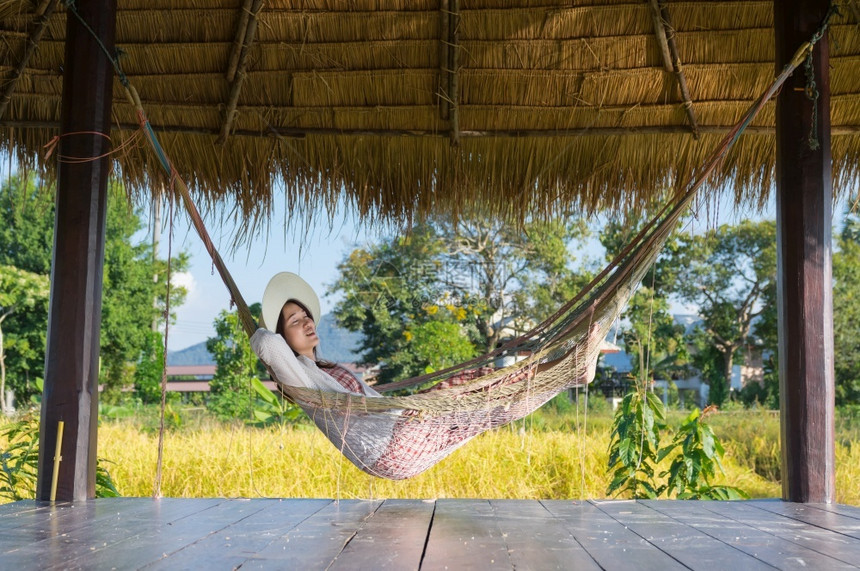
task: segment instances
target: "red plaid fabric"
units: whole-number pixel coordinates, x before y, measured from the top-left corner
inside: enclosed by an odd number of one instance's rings
[[[464,370],[447,378],[433,386],[430,390],[438,390],[461,385],[480,377],[489,374],[495,370],[493,367],[486,366],[478,368]]]
[[[342,386],[348,391],[359,394],[366,394],[364,389],[352,372],[340,365],[335,365],[332,367],[322,368],[322,370],[331,376]]]
[[[453,413],[438,417],[419,417],[417,411],[406,410],[394,428],[392,437],[386,449],[369,471],[378,476],[396,480],[408,478],[428,468],[455,450],[475,435],[510,422],[531,412],[532,407],[526,407],[524,402],[506,409],[487,410],[487,416],[477,415],[473,412]],[[442,382],[451,386],[472,380],[493,370],[491,367],[464,371]],[[533,368],[527,368],[502,377],[491,386],[497,387],[524,380],[535,373]]]

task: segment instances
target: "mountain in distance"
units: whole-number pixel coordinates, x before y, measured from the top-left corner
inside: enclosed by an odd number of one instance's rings
[[[357,332],[352,332],[337,326],[335,318],[332,314],[326,314],[321,319],[317,327],[317,331],[320,338],[320,356],[325,359],[339,363],[356,363],[359,359],[357,348],[361,339],[361,334]]]
[[[320,349],[320,355],[327,360],[342,363],[355,363],[358,358],[356,349],[361,338],[361,334],[348,331],[337,326],[333,315],[329,314],[323,316],[317,328],[318,334],[321,340]],[[206,342],[202,342],[180,350],[168,351],[168,365],[174,366],[197,365],[214,365],[214,358],[206,348]]]

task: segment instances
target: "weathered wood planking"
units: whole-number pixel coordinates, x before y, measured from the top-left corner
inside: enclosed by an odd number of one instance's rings
[[[284,533],[254,555],[241,568],[246,569],[283,569],[287,567],[295,569],[324,569],[333,563],[348,544],[380,507],[381,501],[340,500],[330,501],[327,505]]]
[[[780,502],[755,504],[756,507],[806,523],[826,529],[839,529],[840,533],[855,539],[860,539],[860,520],[814,507],[801,504],[787,504]]]
[[[422,569],[478,569],[487,570],[512,568],[506,541],[495,517],[494,510],[488,500],[437,500],[435,513],[426,548]]]
[[[860,507],[841,504],[819,504],[804,504],[806,505],[817,508],[817,509],[851,517],[855,519],[860,519]]]
[[[719,515],[752,526],[799,545],[811,551],[823,554],[855,566],[860,562],[860,542],[839,532],[838,528],[826,529],[787,517],[780,516],[771,511],[757,506],[771,506],[771,502],[758,503],[752,502],[738,505],[732,502],[708,502],[704,507]]]
[[[166,553],[157,561],[146,568],[155,569],[182,569],[201,568],[220,569],[224,568],[235,569],[249,564],[253,567],[253,561],[261,551],[316,513],[330,504],[331,500],[270,500],[253,500],[261,509],[248,517],[244,517],[213,531],[201,539],[172,553]]]
[[[425,544],[433,518],[435,505],[435,501],[409,500],[387,500],[372,515],[332,563],[330,570],[383,569],[416,569],[420,567]]]
[[[115,498],[74,503],[21,502],[0,506],[0,569],[111,569],[425,569],[662,569],[842,569],[860,566],[857,507],[785,503],[780,501],[714,502],[651,501],[405,500],[376,501],[315,499],[261,500]]]
[[[686,567],[626,527],[621,525],[590,502],[575,502],[559,500],[542,500],[542,505],[568,530],[574,535],[588,553],[605,569],[620,569],[630,565],[630,561],[636,561],[638,567],[665,570],[688,569]]]
[[[735,546],[724,543],[651,508],[639,502],[612,502],[596,502],[599,509],[656,547],[681,563],[691,568],[720,569],[743,569],[743,571],[772,569],[771,566],[739,550]]]
[[[595,560],[583,547],[577,539],[565,526],[560,524],[545,507],[538,502],[524,502],[517,500],[492,500],[491,504],[495,512],[497,524],[505,539],[511,564],[517,569],[558,569],[597,570],[602,569]]]
[[[713,502],[701,502],[701,509],[691,509],[688,503],[672,503],[656,501],[645,501],[644,504],[664,514],[709,536],[719,540],[764,562],[782,569],[853,569],[855,566],[823,554],[805,548],[797,544],[776,536],[765,530],[721,516],[705,508]]]

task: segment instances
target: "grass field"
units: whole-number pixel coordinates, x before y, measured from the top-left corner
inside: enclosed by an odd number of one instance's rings
[[[178,409],[165,436],[162,494],[171,497],[251,497],[400,498],[606,498],[608,448],[612,417],[607,410],[591,411],[586,419],[574,409],[555,410],[551,407],[511,426],[481,435],[434,468],[410,480],[395,482],[372,478],[354,467],[312,426],[305,424],[260,428],[243,425],[216,423],[200,411]],[[767,411],[718,413],[708,419],[726,447],[725,474],[719,482],[742,488],[752,497],[780,497],[779,417]],[[128,418],[101,421],[99,429],[99,455],[123,496],[149,496],[153,493],[158,437],[151,411]],[[837,422],[837,502],[860,505],[860,423],[857,418],[840,415]],[[677,425],[685,413],[671,413],[670,422]]]
[[[165,496],[396,498],[605,498],[609,477],[606,469],[611,420],[609,412],[592,413],[584,423],[581,414],[542,412],[513,426],[479,436],[436,467],[408,481],[393,482],[370,477],[352,466],[317,430],[307,425],[261,428],[210,423],[204,420],[166,433],[162,490]],[[710,421],[726,447],[725,474],[720,482],[741,488],[752,497],[780,497],[779,417],[766,411],[717,414]],[[100,426],[100,456],[113,462],[107,466],[123,495],[140,496],[152,494],[157,450],[157,432],[134,421],[106,421]],[[837,449],[837,502],[860,505],[860,445],[856,425],[849,422],[839,425]],[[682,413],[672,415],[672,422],[679,423]]]

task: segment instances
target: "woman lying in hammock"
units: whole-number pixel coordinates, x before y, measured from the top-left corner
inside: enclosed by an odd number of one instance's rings
[[[359,407],[351,410],[315,408],[298,402],[337,448],[359,468],[372,475],[392,479],[404,479],[426,470],[477,434],[525,416],[555,394],[542,394],[537,392],[522,399],[482,409],[449,410],[436,414],[426,410],[395,408],[385,413],[363,413]],[[319,342],[314,319],[320,312],[319,300],[312,288],[296,274],[281,272],[271,279],[263,295],[261,327],[251,338],[252,348],[269,369],[275,380],[287,390],[291,387],[377,398],[384,397],[343,367],[319,359],[316,352]],[[552,362],[517,369],[501,376],[481,391],[527,381]],[[463,371],[436,386],[450,387],[489,373],[491,368]],[[588,375],[593,376],[593,366]]]
[[[315,321],[320,312],[319,299],[309,284],[297,275],[289,272],[281,272],[271,279],[264,293],[262,307],[261,328],[251,338],[251,345],[255,352],[268,367],[280,384],[302,388],[376,396],[382,396],[342,366],[318,358],[317,353],[320,340],[317,334]]]

